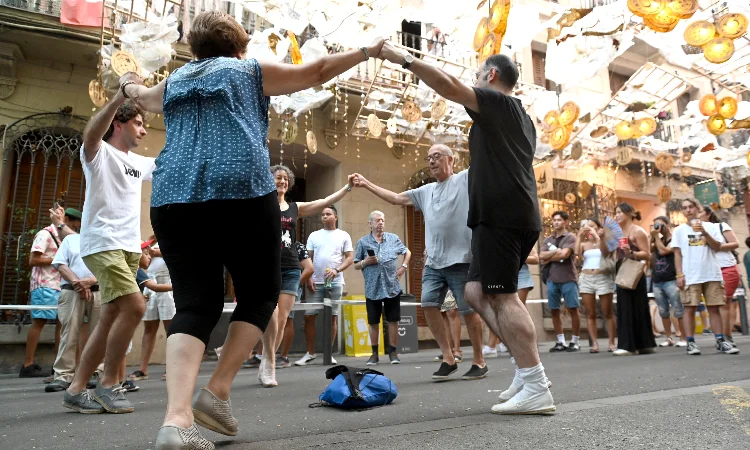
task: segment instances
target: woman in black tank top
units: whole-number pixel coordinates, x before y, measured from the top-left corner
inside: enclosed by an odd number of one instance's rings
[[[321,213],[324,208],[341,200],[351,189],[351,184],[347,184],[339,190],[325,198],[309,202],[288,202],[285,197],[294,185],[295,178],[293,172],[287,167],[283,165],[275,165],[269,168],[274,177],[281,214],[281,267],[282,283],[278,301],[278,305],[263,335],[262,341],[264,349],[260,367],[258,373],[259,379],[264,386],[271,387],[278,385],[275,379],[275,352],[279,348],[289,314],[295,302],[300,281],[301,269],[298,253],[296,249],[297,233],[297,223],[299,218]],[[285,366],[289,364],[285,357],[281,362]]]

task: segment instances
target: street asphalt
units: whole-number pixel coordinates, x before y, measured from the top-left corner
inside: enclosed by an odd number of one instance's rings
[[[459,376],[470,368],[470,348],[464,347],[465,360],[452,382],[432,383],[430,374],[438,368],[435,349],[402,356],[402,365],[379,364],[376,368],[392,378],[400,393],[392,405],[360,412],[342,411],[326,407],[309,408],[328,384],[319,358],[308,366],[277,370],[278,388],[263,388],[256,379],[257,369],[242,369],[232,390],[232,407],[241,427],[238,435],[231,438],[202,429],[204,436],[216,443],[217,448],[234,450],[323,448],[330,449],[514,449],[750,449],[750,337],[736,337],[740,355],[717,354],[710,338],[698,337],[704,355],[687,357],[684,348],[659,348],[656,354],[617,358],[606,352],[590,355],[586,345],[580,353],[548,354],[549,344],[539,346],[558,409],[555,416],[496,416],[489,412],[500,390],[508,386],[514,374],[507,355],[488,359],[489,377],[476,381],[462,381]],[[81,415],[61,407],[62,393],[45,393],[41,380],[0,376],[0,449],[151,449],[166,406],[165,384],[160,379],[164,366],[149,367],[150,380],[137,382],[141,390],[128,394],[137,411],[122,415]],[[197,387],[206,384],[215,363],[203,363]],[[367,358],[349,358],[338,357],[338,363],[362,368]],[[606,350],[606,341],[600,341],[600,347]]]

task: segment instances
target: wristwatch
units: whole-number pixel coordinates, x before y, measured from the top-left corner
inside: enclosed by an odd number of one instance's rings
[[[407,264],[402,264],[402,267],[406,269],[408,269],[408,268]]]
[[[402,64],[402,68],[407,69],[408,69],[411,64],[413,63],[414,59],[413,55],[409,54],[411,53],[406,53],[404,57],[404,63]]]
[[[339,275],[340,271],[338,268],[333,268],[334,272],[335,270],[337,275],[338,273]]]
[[[65,225],[66,224],[62,223],[58,225],[57,224],[57,229],[61,231],[65,226]]]

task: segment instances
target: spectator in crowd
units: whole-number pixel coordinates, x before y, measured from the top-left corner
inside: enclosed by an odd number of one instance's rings
[[[398,324],[401,319],[400,312],[401,287],[399,280],[406,271],[412,254],[396,234],[385,232],[385,214],[380,211],[374,211],[369,214],[368,222],[371,232],[359,240],[355,251],[354,262],[355,269],[362,271],[364,277],[367,315],[372,354],[366,365],[377,365],[379,361],[379,323],[384,316],[388,327],[388,340],[385,351],[389,356],[391,364],[401,364],[397,352]],[[399,255],[403,255],[403,263],[398,265]]]
[[[30,281],[31,305],[38,306],[58,306],[61,278],[59,273],[52,264],[55,255],[61,243],[57,230],[64,227],[80,229],[81,219],[81,212],[70,207],[65,212],[61,225],[49,225],[36,233],[30,250],[29,263],[32,269]],[[57,310],[31,310],[32,324],[27,334],[25,360],[20,370],[19,377],[50,377],[50,372],[44,370],[34,361],[35,353],[43,327],[48,321],[57,319],[58,315]],[[59,346],[61,329],[61,324],[58,320],[55,331],[55,353],[57,354]]]
[[[314,285],[307,294],[307,301],[314,303],[322,303],[325,298],[333,300],[340,300],[345,285],[343,273],[352,263],[354,251],[350,235],[346,232],[338,228],[338,219],[337,210],[332,204],[322,210],[321,218],[323,225],[323,229],[312,232],[308,238],[307,247],[314,266],[314,272],[312,278]],[[304,327],[307,350],[305,355],[293,364],[303,366],[316,358],[315,349],[315,320],[319,311],[305,311],[305,318]],[[337,328],[340,305],[334,305],[332,313],[332,346],[337,336]],[[332,363],[337,364],[334,357]]]
[[[569,215],[564,211],[555,211],[552,216],[552,222],[554,234],[544,240],[540,257],[542,263],[546,266],[543,270],[543,282],[547,283],[548,306],[552,313],[552,319],[557,338],[556,344],[551,348],[549,352],[559,352],[564,351],[575,352],[580,350],[579,338],[580,332],[579,300],[578,279],[574,261],[575,256],[574,252],[576,239],[575,235],[568,231]],[[561,313],[561,299],[563,299],[572,321],[572,335],[570,345],[567,345],[564,334]]]
[[[608,247],[604,229],[596,219],[591,218],[582,222],[576,238],[576,256],[584,258],[579,281],[579,288],[587,315],[587,326],[591,344],[590,353],[599,353],[596,298],[598,296],[608,336],[609,353],[615,351],[615,341],[616,325],[613,313],[614,274],[608,267],[608,258],[611,258],[611,253]]]
[[[663,325],[666,340],[660,344],[661,347],[674,346],[683,347],[687,346],[683,324],[684,309],[679,288],[677,286],[677,270],[674,260],[674,253],[671,247],[672,233],[670,219],[664,216],[659,216],[654,221],[651,231],[651,247],[653,271],[653,293]],[[677,319],[677,328],[680,332],[681,339],[676,343],[672,336],[672,329],[671,316]]]

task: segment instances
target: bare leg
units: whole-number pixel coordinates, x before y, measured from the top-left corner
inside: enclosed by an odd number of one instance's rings
[[[714,334],[723,334],[724,330],[723,331],[723,326],[720,306],[707,306],[708,311],[710,316],[714,318],[714,320],[711,324],[711,329]]]
[[[147,321],[143,321],[144,325],[144,331],[142,339],[141,358],[139,370],[147,375],[148,371],[148,366],[155,344],[156,337],[159,325],[159,320],[149,320]]]
[[[592,342],[591,350],[598,352],[599,348],[598,341],[598,333],[596,319],[596,298],[594,294],[583,293],[585,294],[581,294],[583,303],[586,309],[587,317],[587,329]]]
[[[127,356],[123,356],[123,357],[119,366],[118,380],[118,384],[126,380],[126,366]]]
[[[76,353],[76,368],[80,361],[81,354],[88,340],[89,334],[89,323],[84,323],[81,325],[78,345]]]
[[[455,359],[452,351],[451,350],[451,344],[448,336],[449,332],[446,328],[440,312],[440,307],[423,307],[422,310],[424,313],[428,326],[440,348],[443,355],[443,362],[451,365],[455,364]]]
[[[238,372],[246,356],[258,340],[262,334],[259,328],[246,322],[234,321],[230,324],[229,331],[223,349],[216,368],[206,388],[213,393],[218,398],[225,401],[229,399],[230,392],[232,383]],[[196,375],[200,364],[200,358],[197,358]],[[187,398],[188,403],[192,394],[192,388]],[[173,373],[168,366],[168,373]],[[168,379],[172,379],[171,374]],[[193,385],[195,378],[193,377]]]
[[[454,344],[454,339],[452,335],[452,323],[448,316],[448,313],[453,311],[449,311],[443,312],[441,311],[442,320],[447,334],[451,349],[452,354],[456,354],[457,347]]]
[[[666,318],[662,317],[661,319],[664,330],[664,333],[667,339],[671,339],[672,337],[671,327],[672,327],[671,321],[669,317]]]
[[[713,324],[709,324],[709,320],[707,315],[706,310],[699,312],[704,329],[708,328],[710,327],[708,326]],[[715,320],[719,320],[719,316],[715,316],[714,318]],[[694,331],[694,327],[693,329],[690,333],[690,335],[693,335]]]
[[[502,294],[486,295],[482,293],[480,282],[471,281],[466,284],[465,293],[466,300],[474,310],[478,312],[495,334],[501,338],[514,356],[518,367],[522,369],[534,367],[540,364],[540,360],[536,343],[536,334],[533,322],[528,312],[517,294]]]
[[[450,329],[450,337],[453,348],[454,355],[462,356],[461,343],[460,345],[461,337],[461,322],[459,313],[458,309],[454,309],[447,312],[448,321]]]
[[[616,320],[613,311],[613,294],[605,294],[600,296],[600,303],[608,336],[608,345],[610,349],[616,349],[615,339],[616,335]]]
[[[337,330],[338,324],[338,317],[337,315],[333,315],[331,321],[332,319],[331,331],[332,329],[331,346],[333,346],[336,341],[338,329]]]
[[[266,329],[262,335],[263,351],[262,359],[258,374],[260,380],[264,386],[276,385],[275,374],[275,360],[276,338],[278,331],[279,308],[277,306],[274,311]],[[232,374],[232,379],[235,377]]]
[[[91,332],[84,348],[72,382],[67,391],[74,395],[82,391],[105,355],[107,337],[118,315],[119,309],[115,303],[112,302],[101,306],[101,311],[99,319],[96,325]]]
[[[572,332],[573,336],[580,336],[580,316],[578,308],[567,308],[569,313],[571,317],[572,325]]]
[[[395,351],[398,341],[398,322],[388,323],[389,341],[391,348]],[[375,341],[376,343],[379,341]]]
[[[278,318],[277,333],[275,339],[275,345],[274,350],[278,350],[283,340],[288,318],[294,304],[296,297],[289,294],[280,294],[278,301]]]
[[[683,325],[682,320],[677,318],[672,314],[670,318],[671,322],[672,327],[673,326],[677,333],[677,337],[682,337],[680,338],[684,339],[683,329]]]
[[[480,367],[485,367],[486,363],[482,353],[482,329],[483,325],[482,320],[479,314],[475,312],[463,316],[465,321],[472,346],[473,356],[472,364],[476,365]]]
[[[315,321],[318,315],[305,315],[304,320],[304,331],[306,343],[307,352],[311,355],[315,355],[315,342],[316,336]]]
[[[284,333],[281,346],[281,356],[287,357],[291,347],[294,337],[295,333],[294,326],[292,318],[288,318],[285,326]]]
[[[166,415],[164,421],[164,425],[175,425],[182,428],[188,428],[193,424],[192,399],[203,353],[205,349],[203,342],[197,338],[186,334],[178,333],[168,336],[167,343],[166,365],[169,375],[166,380],[168,399]],[[219,360],[223,360],[228,349],[226,344],[222,350]],[[228,394],[221,396],[211,388],[211,390],[216,396],[222,399],[228,399]],[[231,334],[233,325],[239,322],[233,322],[229,328],[228,340]],[[246,351],[242,352],[241,359],[246,355]],[[253,345],[248,341],[248,346]],[[218,364],[215,373],[219,369]]]
[[[374,325],[370,324],[368,326],[369,330],[371,347],[372,346],[380,345],[379,344],[379,330],[379,324]],[[390,335],[390,331],[389,329],[389,333]]]
[[[557,336],[563,334],[563,329],[561,317],[561,310],[559,309],[552,309],[551,311],[552,317],[553,327]]]
[[[732,337],[731,318],[731,303],[732,305],[731,299],[728,299],[726,305],[719,307],[720,311],[722,324],[722,328],[725,336],[730,338]]]
[[[489,334],[488,341],[488,345],[490,348],[494,348],[501,343],[501,341],[499,337],[497,337],[490,329]]]
[[[693,337],[695,333],[695,314],[697,307],[695,306],[689,306],[685,305],[684,307],[685,311],[683,316],[684,332],[683,336],[686,338],[689,337]]]
[[[34,357],[42,329],[47,322],[47,319],[32,319],[32,324],[27,335],[26,348],[24,367],[27,367],[34,363]]]

